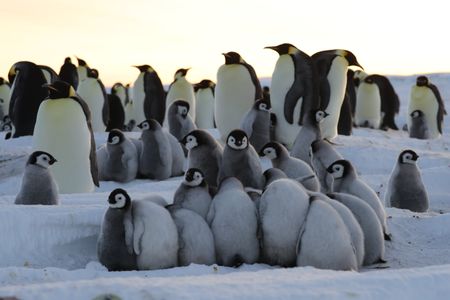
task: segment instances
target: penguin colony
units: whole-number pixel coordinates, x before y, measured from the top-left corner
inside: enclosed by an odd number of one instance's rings
[[[384,207],[388,206],[420,212],[428,211],[428,196],[416,163],[418,156],[413,150],[404,150],[399,156],[390,178],[384,204],[375,192],[358,177],[355,167],[341,156],[329,141],[339,134],[350,135],[352,126],[398,130],[394,117],[399,111],[399,99],[386,76],[350,70],[349,66],[361,67],[354,54],[346,50],[326,50],[310,56],[289,43],[266,47],[279,53],[270,88],[262,89],[254,69],[236,52],[223,53],[226,62],[218,69],[216,85],[209,79],[193,85],[185,78],[189,69],[178,69],[166,94],[156,71],[149,65],[135,66],[140,72],[132,87],[116,82],[108,96],[97,72],[79,57],[77,67],[68,56],[57,75],[51,68],[24,61],[14,64],[9,71],[8,81],[0,77],[0,105],[1,127],[12,138],[33,134],[33,152],[29,157],[15,204],[59,205],[58,193],[92,192],[100,181],[128,182],[137,178],[160,180],[185,175],[170,204],[159,195],[151,194],[144,199],[135,199],[124,189],[116,189],[110,193],[97,244],[98,260],[111,271],[159,269],[196,264],[238,266],[242,264],[263,263],[285,267],[303,266],[339,270],[358,270],[363,266],[384,263],[385,240],[391,241]],[[421,75],[411,90],[407,127],[412,138],[425,139],[438,138],[442,133],[443,116],[446,112],[438,88]],[[109,132],[106,143],[97,148],[92,134],[105,130]],[[263,172],[260,158],[270,159],[273,167]],[[207,130],[217,126],[221,140],[216,140]],[[131,138],[125,131],[142,130],[140,138]]]

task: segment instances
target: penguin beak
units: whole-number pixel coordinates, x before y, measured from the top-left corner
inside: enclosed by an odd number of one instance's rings
[[[330,114],[324,111],[324,118],[325,118],[330,115]]]
[[[52,165],[57,162],[57,160],[53,158],[53,160],[52,158],[49,162],[51,166]]]
[[[261,149],[258,154],[259,154],[260,157],[264,157],[265,155],[263,151],[265,149]]]
[[[144,128],[143,127],[142,124],[143,123],[139,124],[136,126],[140,129]]]
[[[325,170],[329,173],[332,173],[332,166],[331,165]]]
[[[277,49],[277,47],[275,46],[267,46],[263,48],[266,49],[270,49],[276,51]]]
[[[59,91],[51,84],[43,84],[42,87],[47,88],[48,90]]]

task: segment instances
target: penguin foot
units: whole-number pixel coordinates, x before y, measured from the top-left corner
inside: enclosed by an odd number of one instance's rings
[[[392,235],[390,234],[384,233],[384,240],[388,241],[392,241]]]

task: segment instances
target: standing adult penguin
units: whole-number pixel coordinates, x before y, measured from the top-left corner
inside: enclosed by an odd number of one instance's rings
[[[271,85],[270,89],[271,93],[271,100],[273,111],[277,117],[276,140],[286,145],[290,149],[301,126],[304,122],[305,116],[309,111],[319,108],[316,72],[312,62],[310,56],[300,50],[291,44],[285,43],[277,46],[264,47],[267,49],[271,49],[275,51],[280,55],[277,61],[272,77]]]
[[[4,78],[0,77],[0,117],[2,120],[5,116],[9,114],[9,108],[10,98],[11,88],[9,84]]]
[[[344,100],[346,87],[347,75],[348,66],[357,66],[362,68],[353,53],[347,50],[342,50],[329,50],[316,53],[311,57],[318,72],[320,103],[320,109],[328,113],[329,115],[322,124],[322,133],[324,138],[332,139],[337,136],[337,127],[340,116],[341,107]]]
[[[166,98],[166,116],[167,114],[167,110],[173,102],[179,99],[182,99],[188,102],[190,107],[189,114],[194,121],[196,118],[196,107],[194,89],[192,85],[186,78],[187,72],[191,69],[189,68],[185,69],[180,69],[176,71],[174,77],[174,81],[170,84],[168,92]]]
[[[271,107],[270,102],[264,99],[260,99],[255,102],[253,106],[242,119],[240,124],[240,128],[245,131],[249,139],[255,150],[259,152],[264,145],[270,141],[270,113]]]
[[[381,104],[380,91],[377,84],[376,84],[371,76],[368,76],[361,82],[358,88],[357,96],[357,100],[355,110],[355,116],[354,121],[355,125],[362,127],[366,127],[376,129],[380,128],[381,120]]]
[[[198,83],[194,85],[194,89],[196,101],[196,117],[195,122],[198,128],[202,129],[206,129],[215,128],[214,113],[214,96],[215,84],[210,80],[205,79]]]
[[[232,130],[236,128],[241,121],[246,112],[251,108],[256,100],[262,98],[262,92],[260,83],[256,75],[254,68],[250,65],[236,52],[223,53],[225,60],[225,64],[219,67],[217,74],[217,82],[215,92],[215,101],[214,112],[216,124],[222,139],[224,140]]]
[[[79,83],[80,83],[87,78],[88,72],[90,68],[89,67],[85,60],[77,57],[76,56],[78,65],[77,70]]]
[[[422,139],[429,139],[430,135],[429,130],[427,126],[427,122],[424,113],[420,110],[416,110],[411,113],[410,112],[411,121],[411,125],[408,129],[409,133],[409,137],[413,138]]]
[[[337,131],[339,135],[344,135],[349,136],[352,134],[353,126],[353,115],[351,109],[352,109],[350,99],[349,93],[347,92],[348,88],[347,88],[341,108],[340,113],[340,115],[337,127]]]
[[[49,97],[40,105],[37,117],[33,138],[33,149],[45,151],[50,153],[59,159],[57,164],[51,168],[59,188],[60,193],[83,193],[92,192],[96,186],[99,186],[95,142],[91,124],[91,117],[89,109],[86,103],[76,94],[74,89],[67,83],[63,81],[57,81],[45,87],[49,90]]]
[[[125,112],[121,101],[119,97],[113,94],[108,94],[107,97],[108,104],[109,110],[109,118],[106,130],[108,132],[114,129],[118,129],[123,130],[125,127]]]
[[[381,110],[382,116],[380,124],[380,128],[384,130],[390,129],[397,130],[399,129],[395,123],[395,115],[399,113],[400,106],[400,102],[398,96],[395,91],[391,83],[388,78],[382,75],[373,74],[366,77],[369,78],[377,85],[379,90],[381,101]]]
[[[327,181],[328,171],[327,173],[327,168],[335,161],[343,158],[341,154],[326,140],[317,140],[312,143],[310,148],[311,160],[311,164],[320,182],[321,188],[321,192],[330,192],[332,188]]]
[[[9,116],[14,127],[13,137],[18,137],[28,135],[33,135],[38,110],[40,105],[48,95],[48,91],[43,85],[47,83],[45,78],[38,66],[31,62],[22,61],[14,64],[10,69],[8,75],[9,82],[12,83],[9,110]]]
[[[425,116],[427,127],[429,131],[430,139],[438,138],[442,133],[442,129],[443,117],[446,113],[445,107],[439,91],[437,87],[434,84],[430,83],[426,76],[419,76],[416,81],[416,85],[412,86],[410,100],[408,107],[408,128],[412,126],[412,121],[410,115],[414,110],[421,110]]]
[[[412,150],[405,150],[400,153],[396,164],[391,174],[385,196],[385,202],[386,206],[399,208],[402,209],[408,209],[415,212],[426,212],[429,207],[429,202],[427,192],[422,180],[420,171],[416,163],[419,156]]]
[[[77,89],[79,81],[78,75],[77,68],[72,62],[70,57],[66,57],[64,61],[64,63],[61,67],[59,72],[59,76],[60,80],[65,81],[74,87],[75,91]]]
[[[182,100],[176,100],[170,104],[168,110],[167,117],[169,132],[179,140],[183,139],[187,134],[197,128],[193,120],[189,114],[190,106],[189,102]]]

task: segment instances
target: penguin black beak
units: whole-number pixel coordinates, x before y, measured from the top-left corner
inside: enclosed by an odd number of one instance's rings
[[[140,129],[144,128],[143,127],[142,124],[143,123],[139,124],[136,126]]]
[[[333,172],[331,164],[326,170],[328,173],[332,173]]]
[[[268,49],[272,50],[277,51],[277,47],[275,46],[268,46],[264,47],[264,49]]]
[[[324,111],[324,118],[330,115],[330,114]]]
[[[57,89],[51,84],[43,84],[42,87],[47,88],[49,90],[58,91],[58,89]]]
[[[52,159],[49,161],[50,165],[51,165],[57,162],[57,160],[53,158],[54,159]]]

